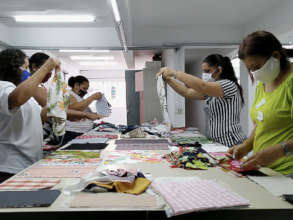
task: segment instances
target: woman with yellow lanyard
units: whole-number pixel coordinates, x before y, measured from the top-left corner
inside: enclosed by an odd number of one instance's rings
[[[281,44],[277,38],[271,33],[264,31],[257,31],[247,36],[240,45],[238,54],[240,59],[244,62],[252,79],[259,81],[256,88],[254,104],[251,109],[251,117],[255,126],[254,130],[249,138],[243,144],[237,145],[230,149],[227,154],[233,156],[237,159],[241,158],[253,149],[254,155],[244,162],[243,168],[256,168],[260,166],[267,166],[280,173],[286,175],[293,174],[293,80],[293,69]]]

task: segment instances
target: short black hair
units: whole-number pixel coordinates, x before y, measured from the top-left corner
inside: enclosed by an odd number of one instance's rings
[[[74,87],[75,83],[77,83],[81,84],[85,82],[88,82],[89,84],[89,80],[85,77],[81,75],[76,76],[74,77],[75,76],[70,77],[68,81],[68,85],[72,88]]]
[[[41,52],[40,52],[33,54],[29,59],[29,68],[32,73],[32,66],[34,63],[37,67],[41,67],[49,58],[50,57],[46,54]]]
[[[0,52],[0,80],[7,81],[11,82],[17,85],[21,82],[21,74],[22,70],[20,68],[25,62],[25,60],[26,56],[24,52],[18,49],[6,49]]]

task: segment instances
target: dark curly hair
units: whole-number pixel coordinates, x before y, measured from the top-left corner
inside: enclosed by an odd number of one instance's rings
[[[26,57],[25,53],[18,49],[6,49],[0,52],[0,80],[4,81],[8,81],[13,83],[17,86],[21,81],[21,75],[22,71],[20,68],[25,62],[25,57]]]

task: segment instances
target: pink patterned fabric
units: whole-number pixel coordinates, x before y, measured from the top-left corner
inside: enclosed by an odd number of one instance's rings
[[[175,215],[179,215],[181,214],[212,209],[217,209],[238,206],[244,206],[249,205],[249,201],[243,198],[237,194],[218,185],[215,181],[209,180],[191,180],[187,181],[182,181],[178,182],[173,181],[167,182],[153,182],[152,186],[156,191],[160,193],[173,210]]]
[[[1,184],[0,187],[1,190],[24,190],[43,189],[49,189],[53,187],[60,182],[60,179],[53,179],[49,180],[47,179],[37,180],[19,179],[12,179],[14,180],[9,180],[4,183]]]
[[[107,134],[103,135],[82,135],[75,138],[78,139],[83,139],[98,138],[104,138],[113,139],[117,139],[118,137],[118,135],[114,135]]]

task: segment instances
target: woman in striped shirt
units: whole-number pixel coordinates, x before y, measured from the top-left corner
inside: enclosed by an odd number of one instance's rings
[[[206,113],[208,130],[206,135],[214,141],[230,147],[243,142],[247,138],[242,131],[240,124],[240,115],[241,109],[244,104],[243,94],[242,89],[238,82],[233,68],[230,59],[219,54],[212,54],[205,58],[202,64],[202,79],[188,74],[165,67],[161,69],[158,75],[162,75],[165,81],[178,93],[188,99],[205,100],[206,104]],[[183,85],[174,79],[177,79],[184,83],[186,86]]]

